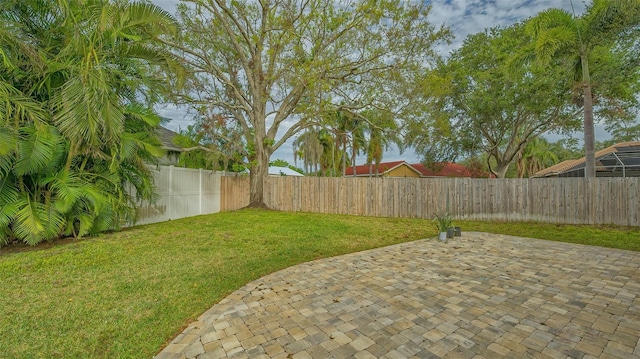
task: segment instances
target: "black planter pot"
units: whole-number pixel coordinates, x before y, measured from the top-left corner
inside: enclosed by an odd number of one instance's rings
[[[461,235],[461,227],[454,227],[454,234],[456,237],[460,237]]]
[[[453,228],[449,228],[447,231],[447,238],[453,238],[455,233],[455,229]]]

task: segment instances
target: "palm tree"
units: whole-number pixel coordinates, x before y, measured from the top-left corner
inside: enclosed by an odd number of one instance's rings
[[[367,156],[367,163],[369,166],[369,173],[371,177],[373,174],[373,165],[375,162],[375,175],[378,176],[378,167],[381,162],[384,150],[388,147],[388,142],[387,142],[381,129],[376,127],[369,129],[369,140],[367,146],[366,152]]]
[[[163,34],[175,31],[176,25],[172,17],[158,6],[135,2],[86,0],[69,2],[66,14],[64,38],[69,42],[55,54],[57,62],[61,64],[61,70],[54,71],[51,76],[64,74],[64,82],[52,97],[52,106],[56,109],[53,121],[71,142],[71,158],[86,146],[93,147],[103,144],[117,144],[124,129],[124,121],[130,113],[129,108],[141,105],[137,97],[146,93],[149,88],[158,88],[160,82],[148,71],[148,66],[167,66],[171,55],[154,45],[155,38]],[[134,117],[146,121],[149,117]]]
[[[390,148],[390,144],[394,143],[400,146],[402,142],[397,133],[397,126],[392,117],[385,116],[385,113],[377,113],[370,111],[363,113],[363,118],[366,118],[366,128],[365,130],[368,134],[368,139],[366,142],[366,148],[365,152],[367,156],[367,163],[370,167],[369,172],[372,176],[373,163],[375,163],[376,172],[375,175],[377,176],[378,165],[380,164],[384,151]]]
[[[516,164],[518,177],[523,178],[526,176],[530,176],[539,171],[558,162],[558,157],[551,146],[551,144],[545,139],[540,137],[536,137],[525,146],[518,154]]]
[[[327,125],[335,135],[335,143],[342,155],[342,175],[346,175],[346,170],[349,161],[351,165],[355,165],[357,156],[360,152],[362,148],[366,148],[366,144],[364,132],[364,127],[365,121],[358,115],[341,110],[337,110],[328,117]],[[349,146],[351,148],[350,157],[347,155]]]
[[[303,161],[303,166],[306,173],[318,172],[321,160],[324,150],[321,140],[320,128],[311,128],[308,129],[296,138],[293,143],[294,153],[294,163],[297,167],[297,162],[300,157]]]
[[[155,45],[157,37],[172,33],[176,27],[174,19],[157,6],[138,2],[87,0],[28,0],[0,2],[0,128],[0,244],[15,239],[31,244],[65,235],[80,236],[118,227],[122,221],[133,219],[136,200],[153,198],[153,189],[147,164],[161,153],[153,130],[160,120],[151,109],[153,93],[163,91],[160,74],[174,63],[171,55]],[[127,184],[133,187],[134,191],[126,191]]]
[[[319,139],[323,149],[320,159],[320,169],[323,176],[335,176],[339,173],[340,163],[341,163],[340,158],[346,155],[338,149],[334,141],[335,139],[330,130],[324,128],[319,131]]]
[[[559,9],[550,9],[540,13],[528,22],[527,31],[535,38],[535,53],[537,58],[547,63],[555,56],[567,56],[573,58],[579,73],[582,90],[582,98],[584,110],[584,143],[586,164],[585,177],[595,177],[595,141],[593,117],[593,100],[591,78],[591,73],[589,67],[592,54],[597,50],[611,51],[619,35],[640,23],[640,3],[636,0],[593,0],[592,4],[588,6],[585,13],[579,17],[573,16],[569,12]]]

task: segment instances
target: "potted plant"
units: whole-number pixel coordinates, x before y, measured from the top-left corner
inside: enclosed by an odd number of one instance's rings
[[[447,229],[447,238],[453,238],[455,234],[455,229],[452,227],[451,227]]]
[[[436,214],[433,220],[439,232],[439,240],[445,242],[446,242],[448,235],[447,231],[451,228],[452,222],[451,217],[449,213],[444,213],[446,214],[440,215]]]

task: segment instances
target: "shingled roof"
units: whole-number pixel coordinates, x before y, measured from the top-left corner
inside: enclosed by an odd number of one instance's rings
[[[348,167],[345,172],[347,176],[369,176],[370,174],[375,175],[375,174],[382,175],[395,169],[405,164],[418,174],[421,174],[418,170],[412,167],[405,161],[395,161],[391,162],[383,162],[377,165],[377,172],[375,164],[371,165],[363,165]]]
[[[471,171],[466,167],[460,164],[448,162],[434,164],[434,168],[430,168],[426,167],[422,164],[412,164],[412,166],[422,173],[422,176],[427,177],[472,177]]]
[[[426,167],[422,164],[410,164],[405,161],[395,161],[391,162],[384,162],[379,164],[376,171],[376,165],[362,165],[353,167],[353,166],[346,169],[346,176],[363,176],[376,175],[376,173],[380,176],[392,171],[397,168],[406,165],[410,170],[414,171],[422,177],[474,177],[474,174],[466,167],[460,164],[448,162],[434,164],[433,168]]]
[[[163,148],[168,151],[181,152],[183,148],[173,143],[173,138],[179,134],[160,125],[156,130],[158,136]]]

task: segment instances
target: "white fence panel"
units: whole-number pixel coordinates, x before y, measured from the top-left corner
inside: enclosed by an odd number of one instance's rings
[[[138,209],[136,225],[153,223],[205,214],[216,213],[220,211],[220,186],[222,173],[199,169],[190,169],[171,166],[159,166],[152,169],[158,200],[154,203],[141,203]]]

